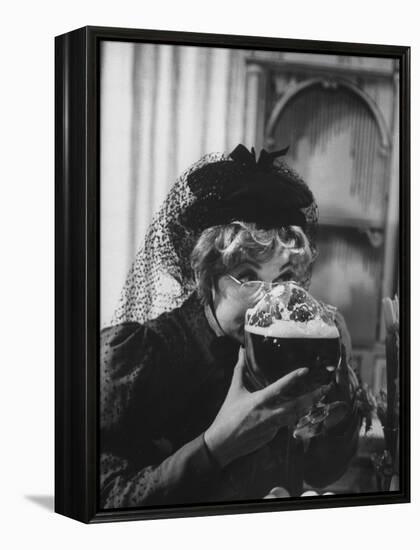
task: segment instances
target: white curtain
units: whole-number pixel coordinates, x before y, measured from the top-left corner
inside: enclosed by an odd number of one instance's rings
[[[229,49],[174,46],[117,42],[104,42],[101,50],[100,171],[101,223],[101,322],[106,325],[112,315],[128,270],[152,217],[165,197],[172,183],[180,173],[203,154],[214,151],[230,151],[240,142],[247,144],[245,140],[246,124],[246,58],[249,52]]]

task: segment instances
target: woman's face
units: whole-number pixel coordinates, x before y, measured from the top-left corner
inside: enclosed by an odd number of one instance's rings
[[[248,308],[253,307],[262,296],[261,293],[256,296],[248,296],[241,290],[240,285],[227,275],[223,275],[218,282],[218,288],[213,290],[213,297],[214,311],[219,324],[224,332],[229,336],[244,344],[244,324],[245,314]],[[278,249],[271,259],[259,263],[251,261],[241,264],[232,269],[230,275],[242,282],[254,280],[268,282],[268,283],[291,279],[292,267],[290,263],[290,251],[286,249]]]

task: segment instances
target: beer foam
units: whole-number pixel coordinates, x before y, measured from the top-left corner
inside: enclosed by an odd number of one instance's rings
[[[275,320],[272,324],[267,327],[262,327],[246,324],[244,329],[250,333],[267,337],[276,338],[297,338],[328,339],[339,338],[339,333],[336,326],[325,323],[321,318],[305,321],[303,322],[288,320]]]

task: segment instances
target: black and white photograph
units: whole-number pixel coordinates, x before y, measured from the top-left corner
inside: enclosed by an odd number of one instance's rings
[[[420,39],[414,2],[403,0],[392,6],[378,0],[275,2],[271,0],[193,3],[189,0],[147,2],[76,0],[69,3],[21,1],[4,5],[1,59],[2,212],[2,336],[1,459],[2,483],[0,548],[117,549],[246,550],[301,547],[310,550],[394,550],[416,538],[420,503],[416,465],[419,448],[418,345],[420,294],[417,269],[420,192],[416,151],[419,145]]]
[[[400,336],[401,268],[400,63],[396,57],[287,50],[162,43],[128,40],[100,40],[99,63],[100,299],[98,477],[99,509],[110,512],[164,507],[301,500],[322,502],[334,497],[400,493],[401,391]]]

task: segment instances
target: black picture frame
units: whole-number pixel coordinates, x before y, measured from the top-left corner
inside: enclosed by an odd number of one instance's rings
[[[56,197],[55,202],[56,231],[55,238],[56,267],[55,400],[55,512],[86,523],[193,516],[400,503],[410,502],[410,51],[409,47],[241,36],[98,27],[88,26],[57,37],[55,43],[55,160]],[[298,498],[216,504],[146,507],[138,509],[104,511],[98,505],[98,343],[99,328],[99,256],[100,234],[99,200],[100,194],[99,171],[99,45],[102,40],[143,42],[159,44],[208,46],[360,56],[390,57],[400,62],[400,220],[399,247],[401,303],[400,331],[401,397],[401,436],[400,490],[394,492]]]

